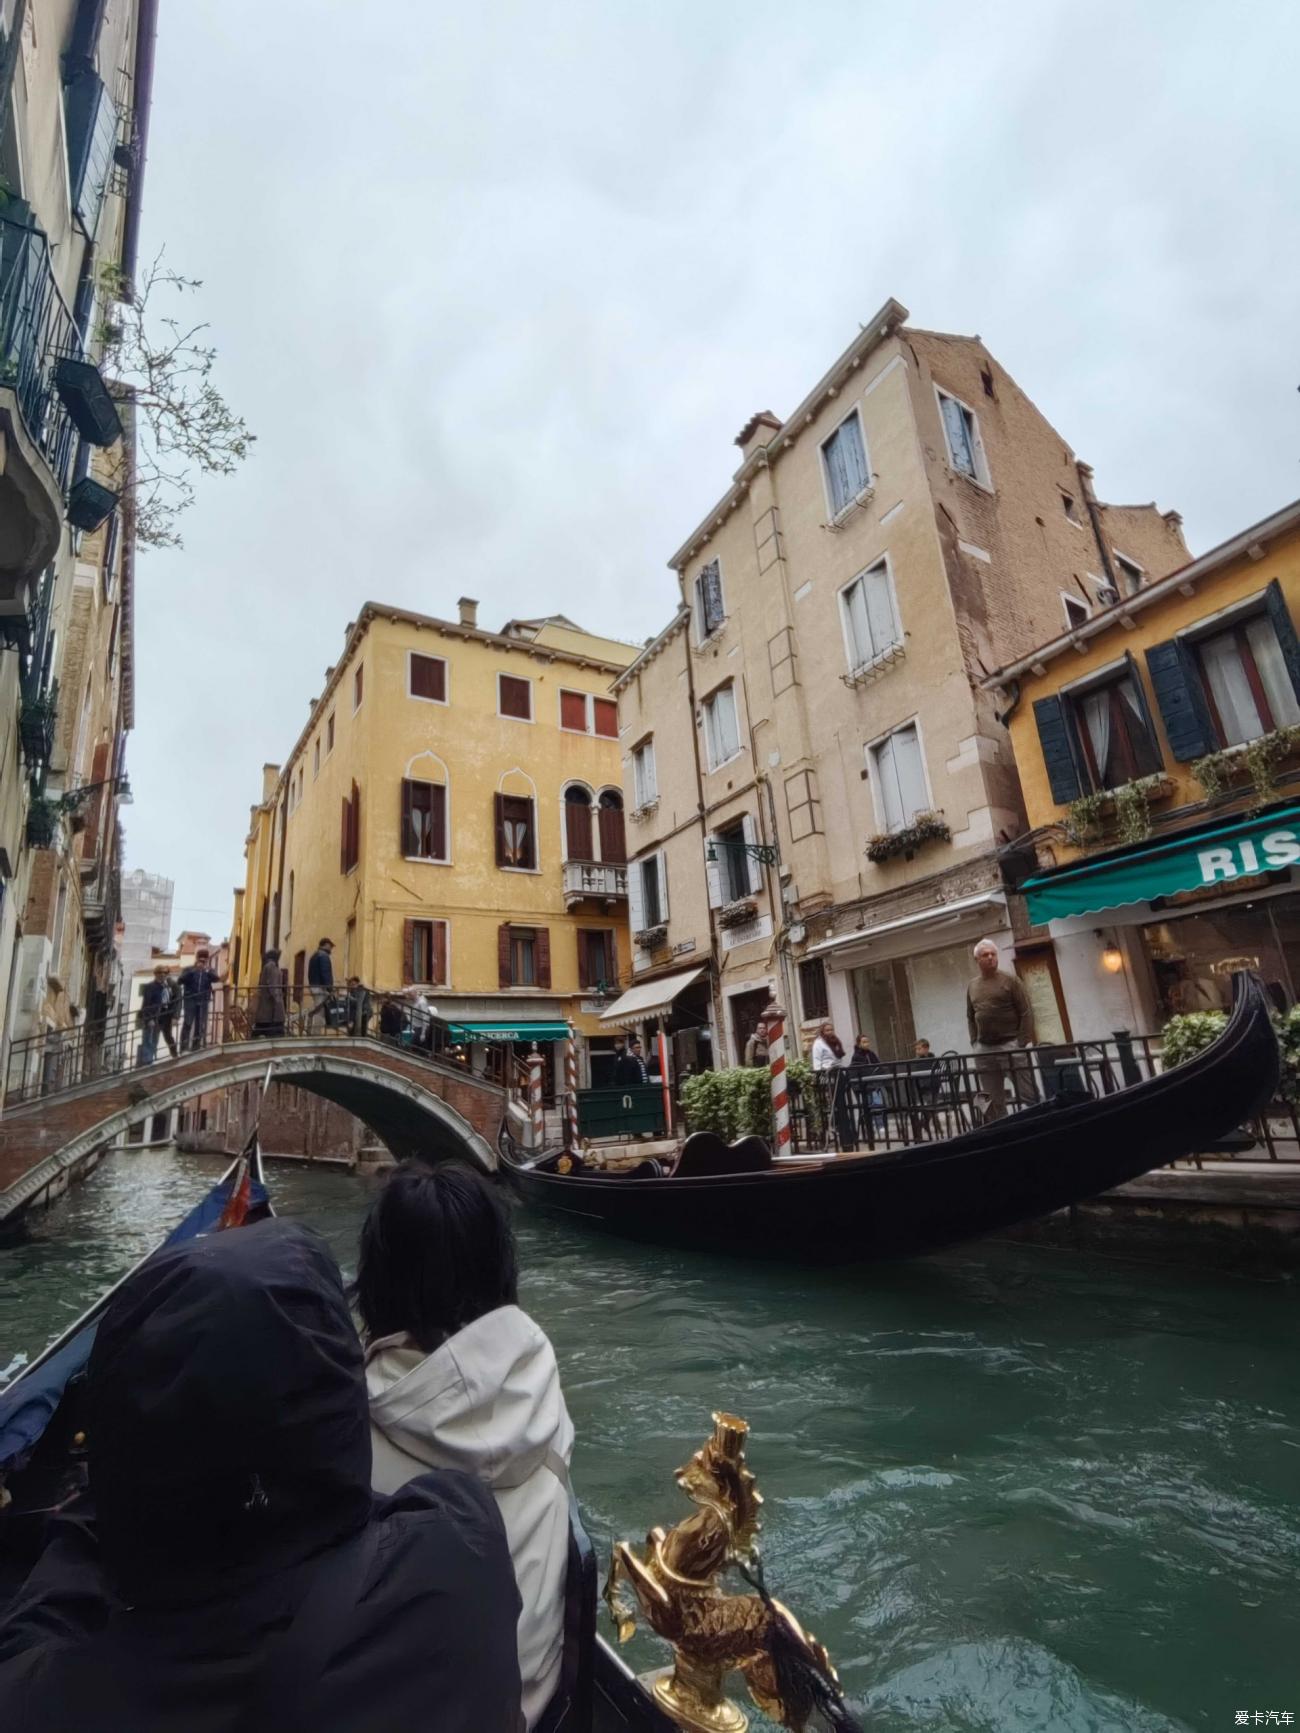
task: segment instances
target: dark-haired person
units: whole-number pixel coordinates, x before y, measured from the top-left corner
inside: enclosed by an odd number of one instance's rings
[[[210,951],[201,947],[196,953],[195,962],[181,973],[178,982],[182,1007],[181,1052],[196,1051],[206,1045],[209,1014],[213,987],[218,984],[220,977],[210,966]]]
[[[279,950],[269,949],[264,952],[264,961],[253,1005],[252,1032],[255,1037],[271,1037],[283,1035],[285,1031],[285,1002],[283,984],[283,973],[279,965]]]
[[[322,1030],[327,1027],[327,1008],[333,995],[332,942],[328,937],[322,937],[308,961],[307,982],[312,1005],[307,1018],[307,1027],[310,1032],[312,1022],[319,1014]]]
[[[465,1474],[427,1472],[385,1502],[372,1498],[370,1441],[361,1352],[336,1264],[321,1238],[300,1224],[272,1220],[195,1239],[161,1252],[126,1281],[100,1324],[89,1365],[87,1443],[93,1518],[56,1520],[61,1530],[0,1620],[0,1727],[31,1733],[258,1733],[276,1729],[336,1733],[427,1727],[442,1733],[517,1733],[521,1708],[515,1630],[519,1602],[501,1519],[489,1494]]]
[[[362,1231],[356,1293],[366,1338],[375,1491],[386,1494],[432,1466],[464,1469],[491,1489],[504,1520],[522,1603],[518,1629],[518,1652],[526,1722],[533,1727],[558,1685],[563,1647],[563,1607],[568,1538],[568,1466],[574,1437],[550,1340],[518,1306],[515,1247],[506,1209],[484,1179],[464,1165],[409,1162],[396,1169],[371,1207]]]

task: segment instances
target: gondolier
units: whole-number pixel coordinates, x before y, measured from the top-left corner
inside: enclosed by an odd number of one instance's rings
[[[1027,1106],[1037,1098],[1030,1064],[1021,1052],[1034,1038],[1032,1009],[1020,979],[1000,969],[997,944],[988,938],[978,941],[973,953],[979,972],[967,987],[966,1013],[969,1037],[976,1060],[976,1074],[980,1091],[989,1101],[983,1117],[989,1122],[1003,1118],[1006,1113],[1006,1083],[1009,1078],[1019,1103]]]

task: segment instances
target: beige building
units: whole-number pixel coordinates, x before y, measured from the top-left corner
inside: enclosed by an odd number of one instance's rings
[[[718,1064],[736,1063],[763,1001],[776,995],[809,1027],[829,1014],[846,1045],[861,1031],[887,1056],[906,1055],[920,1036],[939,1050],[966,1046],[963,1004],[971,944],[989,934],[1010,951],[1021,916],[1009,907],[996,850],[1025,829],[1016,770],[993,696],[979,688],[989,672],[1187,560],[1178,515],[1098,502],[1089,470],[979,340],[911,329],[903,306],[887,301],[790,416],[754,415],[737,438],[742,460],[730,488],[671,558],[681,585],[682,611],[616,682],[629,812],[634,979],[665,982],[679,1030],[708,1019]],[[1053,1012],[1033,979],[1045,1026]]]

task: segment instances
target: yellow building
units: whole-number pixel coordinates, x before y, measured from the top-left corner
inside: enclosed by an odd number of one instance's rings
[[[1102,1038],[1118,1028],[1150,1031],[1172,1014],[1226,1007],[1233,966],[1258,968],[1279,1002],[1300,996],[1300,646],[1300,505],[1299,501],[1000,669],[987,680],[1006,716],[1030,829],[1019,853],[1030,928],[1017,945],[1017,957],[1036,957],[1075,1039]]]
[[[477,1025],[501,1024],[543,1037],[568,1020],[600,1049],[613,1047],[597,1021],[607,993],[628,970],[626,849],[614,677],[636,657],[635,648],[588,633],[561,616],[509,622],[499,633],[478,627],[476,602],[463,598],[455,623],[368,602],[347,632],[342,654],[284,766],[268,766],[246,843],[246,877],[236,905],[237,983],[255,985],[264,949],[275,947],[294,984],[304,983],[308,960],[322,936],[333,940],[335,982],[355,974],[378,993],[422,985],[445,1023],[467,1032],[482,1064]]]

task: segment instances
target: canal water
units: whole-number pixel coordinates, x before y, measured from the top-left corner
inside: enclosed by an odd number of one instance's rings
[[[1234,1727],[1239,1710],[1300,1714],[1300,1416],[1294,1285],[1000,1242],[884,1271],[788,1270],[629,1246],[521,1214],[518,1220],[525,1303],[554,1339],[577,1432],[574,1478],[603,1566],[610,1542],[687,1513],[671,1473],[706,1436],[711,1409],[727,1406],[752,1422],[751,1462],[764,1492],[767,1575],[772,1586],[831,1648],[852,1702],[876,1733],[1151,1733]],[[209,1159],[145,1152],[118,1156],[0,1253],[0,1370],[19,1366],[184,1212],[218,1170]],[[315,1224],[350,1269],[368,1182],[340,1174],[281,1168],[271,1174],[278,1211]],[[651,1665],[658,1645],[638,1636],[629,1659]]]

